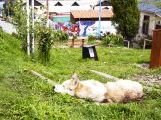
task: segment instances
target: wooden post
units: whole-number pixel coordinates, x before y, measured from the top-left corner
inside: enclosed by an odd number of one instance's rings
[[[73,35],[71,46],[69,47],[74,47],[74,43],[75,39]]]
[[[144,39],[143,49],[147,48],[146,47],[146,40]]]
[[[150,64],[150,68],[154,68],[159,67],[161,66],[161,29],[157,29],[159,30],[154,30],[153,33],[153,39],[152,43],[151,56]]]
[[[84,39],[82,39],[81,47],[85,46],[84,45]]]
[[[47,23],[47,27],[49,27],[49,0],[46,0],[46,11]]]
[[[130,48],[130,41],[128,41],[128,48]]]

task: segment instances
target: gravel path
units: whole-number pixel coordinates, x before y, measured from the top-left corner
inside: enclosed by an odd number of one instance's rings
[[[130,79],[137,81],[143,82],[145,85],[150,86],[155,86],[153,85],[157,86],[155,85],[160,86],[161,86],[161,74],[152,74],[154,75],[150,74],[146,74],[142,75],[136,75],[132,78]],[[144,63],[142,64],[136,64],[137,67],[144,69],[149,69],[149,64],[148,63]]]
[[[161,74],[159,75],[137,75],[132,78],[132,80],[143,82],[145,85],[150,86],[155,86],[153,85],[161,86]]]

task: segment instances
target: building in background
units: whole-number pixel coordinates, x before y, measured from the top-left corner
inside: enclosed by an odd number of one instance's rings
[[[95,6],[93,5],[97,3],[96,1],[98,0],[78,0],[80,1],[76,0],[77,1],[73,0],[55,0],[51,1],[49,0],[49,10],[50,18],[55,22],[69,22],[70,20],[70,12],[73,10],[90,10],[92,6]],[[44,4],[46,4],[45,2]]]
[[[155,5],[143,3],[141,3],[139,4],[140,16],[140,23],[139,34],[141,35],[152,36],[153,31],[154,29],[158,29],[160,28],[161,30],[161,9],[155,6]]]
[[[79,32],[79,35],[84,36],[92,35],[96,36],[98,30],[99,22],[99,5],[98,0],[54,0],[49,0],[49,8],[50,20],[50,25],[52,28],[65,31],[69,33],[73,31],[76,32],[80,31]],[[111,20],[111,19],[113,15],[112,8],[110,2],[107,0],[102,0],[101,5],[102,3],[101,10],[102,8],[101,23],[101,34],[108,32],[112,33],[116,33],[116,30],[114,26],[112,25]],[[46,1],[44,0],[38,0],[44,5],[46,5]]]
[[[78,23],[79,25],[80,30],[79,35],[82,36],[87,36],[91,35],[93,36],[97,36],[98,31],[99,27],[99,11],[97,10],[73,10],[75,11],[71,11],[71,21],[75,23]],[[110,9],[103,9],[101,15],[101,19],[100,23],[101,23],[100,29],[101,35],[106,34],[104,33],[109,33],[116,34],[116,30],[114,26],[112,24],[111,19],[113,16],[113,11]]]

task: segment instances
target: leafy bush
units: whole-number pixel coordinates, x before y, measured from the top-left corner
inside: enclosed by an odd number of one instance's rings
[[[89,36],[88,37],[88,43],[91,44],[96,44],[96,37],[95,37],[91,35]]]
[[[53,31],[52,29],[48,28],[45,26],[38,23],[37,22],[35,29],[36,27],[35,32],[36,36],[37,48],[38,54],[38,58],[41,63],[46,64],[48,61],[49,63],[50,57],[50,51],[52,47],[52,43],[53,44],[57,42],[63,42],[68,40],[68,36],[67,33],[66,33],[62,31]]]
[[[52,31],[52,36],[54,39],[54,41],[59,42],[63,42],[68,40],[68,34],[62,31],[54,31],[53,33]]]
[[[0,29],[1,33],[3,30],[1,26]]]
[[[91,35],[90,35],[88,37],[88,41],[93,41],[97,39],[93,36]]]
[[[23,1],[21,0],[19,1],[15,1],[14,4],[13,8],[14,16],[11,18],[13,18],[12,21],[12,25],[13,23],[16,27],[16,30],[18,34],[18,38],[21,39],[22,50],[25,52],[27,52],[27,39],[26,41],[27,35],[27,24],[26,26],[27,22],[27,16],[26,11],[23,7]]]
[[[37,31],[37,35],[36,37],[38,44],[38,57],[41,63],[47,63],[50,59],[50,52],[53,42],[53,38],[52,34],[53,34],[51,29],[49,28],[47,28],[44,26],[40,27],[39,28]]]
[[[122,46],[123,44],[123,36],[119,34],[118,35],[110,34],[112,35],[107,35],[102,38],[103,45],[111,45],[114,46],[112,45]]]

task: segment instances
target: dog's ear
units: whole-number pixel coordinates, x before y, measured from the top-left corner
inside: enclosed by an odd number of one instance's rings
[[[72,80],[74,80],[78,79],[79,80],[78,76],[75,72],[72,76]]]
[[[79,83],[79,79],[76,73],[72,75],[71,85],[71,89],[75,89],[77,87]]]

